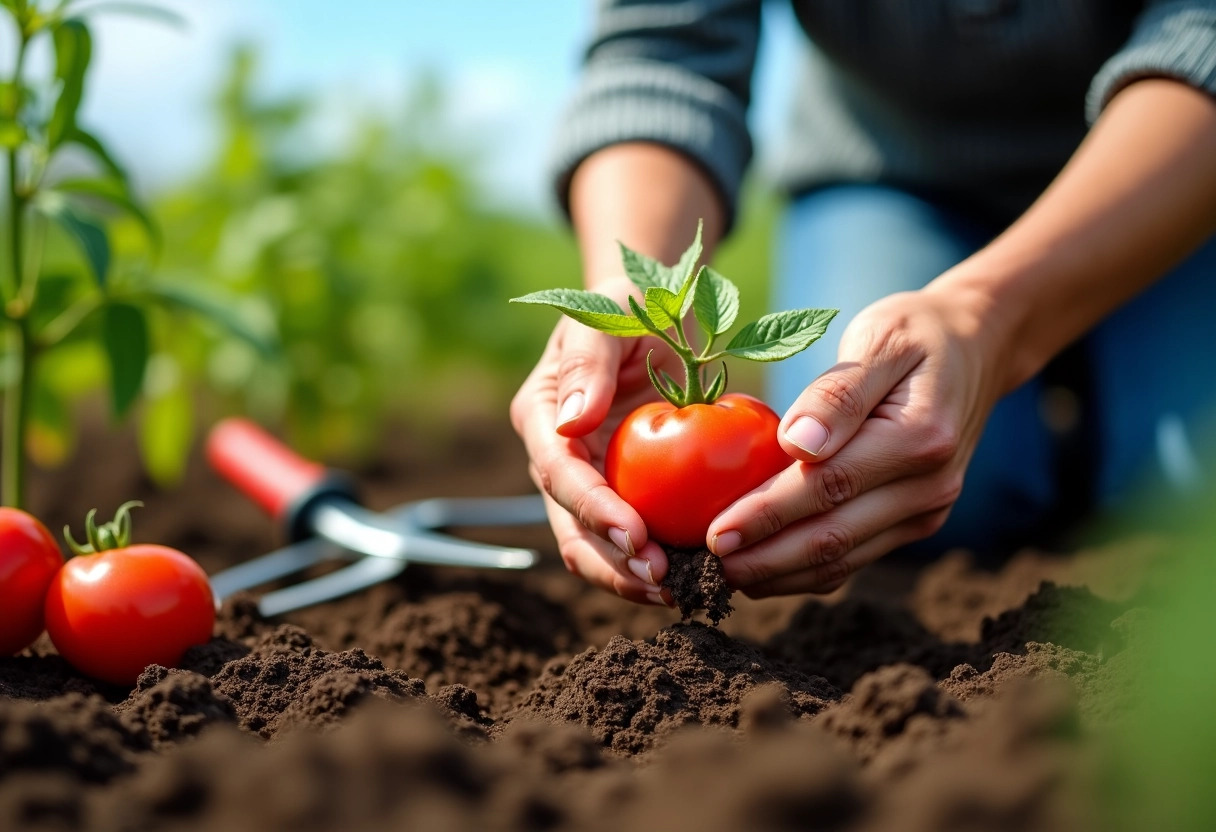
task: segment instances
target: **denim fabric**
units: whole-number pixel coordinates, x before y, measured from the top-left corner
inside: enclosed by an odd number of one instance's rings
[[[1090,444],[1092,470],[1082,472],[1098,508],[1117,510],[1143,488],[1187,490],[1195,488],[1204,476],[1196,455],[1199,438],[1212,436],[1210,419],[1216,391],[1216,239],[1089,334],[1081,347],[1089,365],[1083,424],[1072,431],[1073,440]],[[953,209],[893,188],[874,185],[843,185],[818,189],[791,202],[779,239],[774,308],[839,307],[842,311],[825,338],[797,356],[774,366],[769,377],[771,402],[782,413],[814,377],[835,363],[838,340],[849,320],[871,302],[894,292],[917,289],[985,244],[998,230],[972,221]],[[927,553],[956,545],[996,554],[1039,539],[1055,520],[1071,481],[1060,433],[1049,425],[1044,395],[1060,391],[1040,376],[1004,397],[995,407],[966,474],[963,492],[944,528],[934,538],[914,548]]]

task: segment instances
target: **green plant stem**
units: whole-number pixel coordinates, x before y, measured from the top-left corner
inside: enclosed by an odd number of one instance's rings
[[[30,380],[33,361],[27,306],[22,302],[24,224],[25,199],[19,184],[18,148],[11,148],[7,153],[9,197],[10,278],[5,295],[5,315],[7,319],[7,339],[6,354],[11,374],[4,395],[4,421],[0,443],[3,455],[0,459],[0,504],[18,507],[24,506],[25,442],[28,423]],[[27,39],[24,27],[20,33],[12,83],[20,93]]]
[[[49,322],[36,337],[37,346],[44,349],[55,346],[62,341],[76,329],[88,316],[100,307],[103,297],[98,293],[91,293],[75,302]]]
[[[29,407],[28,403],[33,357],[33,347],[29,334],[28,319],[20,318],[8,322],[8,342],[6,352],[14,373],[6,390],[4,400],[3,448],[0,460],[0,503],[7,506],[22,507],[24,503],[25,455],[24,447],[28,421]]]

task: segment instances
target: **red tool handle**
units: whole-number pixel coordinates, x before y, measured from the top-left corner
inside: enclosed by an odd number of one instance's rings
[[[253,422],[242,418],[230,418],[220,422],[211,430],[206,447],[208,460],[215,470],[248,496],[277,520],[290,523],[290,515],[330,479],[330,472],[321,464],[302,458]]]

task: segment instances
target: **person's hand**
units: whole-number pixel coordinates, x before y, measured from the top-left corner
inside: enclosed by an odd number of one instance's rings
[[[722,511],[707,531],[711,550],[721,557],[727,582],[752,597],[805,592],[828,592],[840,587],[851,574],[899,546],[927,537],[941,527],[961,490],[964,471],[1003,383],[994,361],[1000,352],[991,333],[970,298],[929,286],[923,290],[890,296],[863,310],[844,331],[836,365],[812,382],[784,416],[778,433],[783,448],[802,463],[788,468]]]
[[[593,584],[635,602],[667,604],[658,587],[668,568],[663,548],[649,539],[641,517],[605,483],[603,462],[609,439],[623,418],[640,404],[660,398],[648,378],[645,362],[648,351],[658,345],[653,358],[657,368],[667,362],[669,373],[678,370],[669,364],[674,356],[656,338],[613,338],[563,317],[555,329],[539,361],[514,398],[511,407],[512,424],[527,448],[531,478],[545,495],[548,514],[562,558],[569,571]],[[597,291],[624,303],[633,285],[623,278],[617,284],[597,286]]]

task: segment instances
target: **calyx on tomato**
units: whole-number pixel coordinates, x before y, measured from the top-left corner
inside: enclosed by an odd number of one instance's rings
[[[631,314],[626,313],[615,300],[593,292],[571,289],[548,289],[515,298],[510,302],[549,305],[579,322],[611,335],[625,337],[652,335],[662,340],[678,355],[686,368],[683,386],[663,370],[655,371],[649,353],[646,365],[653,385],[676,408],[715,402],[726,390],[727,377],[725,363],[712,380],[706,380],[705,367],[729,356],[759,362],[778,361],[799,353],[821,337],[838,309],[799,309],[768,314],[740,329],[723,349],[714,351],[715,341],[733,327],[739,311],[739,292],[735,284],[708,266],[696,267],[703,251],[701,222],[693,242],[676,264],[670,267],[620,244],[625,273],[644,295],[642,303],[632,296],[628,299]],[[685,322],[690,310],[706,338],[699,351],[685,332]]]
[[[87,544],[80,544],[75,541],[68,526],[64,526],[64,537],[72,553],[77,556],[94,554],[106,551],[125,548],[130,545],[132,525],[130,515],[130,508],[142,507],[143,503],[139,501],[127,501],[116,510],[114,520],[98,525],[95,520],[96,509],[91,509],[86,516],[85,529]]]

